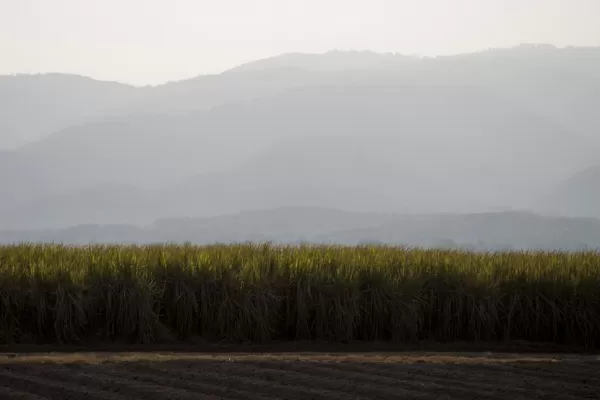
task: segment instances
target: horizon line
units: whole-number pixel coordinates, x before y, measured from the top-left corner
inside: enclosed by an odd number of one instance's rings
[[[104,79],[77,73],[73,73],[56,71],[51,71],[28,73],[15,72],[11,73],[0,74],[0,78],[6,77],[33,76],[59,75],[84,78],[99,82],[119,84],[142,89],[145,88],[153,88],[187,81],[204,77],[217,76],[233,71],[247,65],[291,55],[314,56],[321,56],[334,53],[369,53],[379,55],[388,55],[419,59],[433,59],[473,55],[497,51],[513,50],[526,47],[530,49],[551,49],[555,50],[574,49],[600,49],[600,44],[595,46],[573,45],[568,45],[560,46],[555,44],[542,42],[524,42],[512,46],[484,48],[472,51],[447,54],[428,55],[414,54],[409,54],[398,52],[381,52],[368,49],[359,50],[355,49],[346,50],[332,49],[322,52],[297,52],[293,51],[276,54],[268,57],[253,59],[240,64],[234,65],[219,72],[211,73],[200,73],[195,75],[173,80],[168,80],[161,83],[153,84],[137,84],[120,80]]]

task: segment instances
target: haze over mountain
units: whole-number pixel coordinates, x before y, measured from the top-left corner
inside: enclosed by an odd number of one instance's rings
[[[110,82],[103,82],[80,76],[64,74],[50,74],[0,76],[0,149],[11,149],[42,138],[67,127],[83,123],[105,114],[109,110],[133,99],[138,91],[131,86]]]
[[[575,174],[559,184],[545,195],[540,198],[536,208],[543,212],[556,215],[579,216],[592,216],[600,219],[600,164],[583,170]]]
[[[450,57],[422,58],[370,52],[331,52],[319,55],[293,53],[249,63],[220,74],[143,88],[64,75],[0,76],[0,153],[0,230],[60,229],[83,224],[126,224],[149,226],[158,219],[177,217],[212,217],[249,210],[288,207],[315,207],[361,213],[403,214],[477,213],[501,210],[523,210],[563,216],[600,217],[598,172],[600,148],[600,48],[564,48],[527,45]],[[499,214],[516,222],[521,214]],[[307,235],[313,237],[338,230],[334,228]],[[331,236],[347,242],[350,233]],[[389,233],[389,237],[408,240],[406,236]],[[358,225],[342,229],[365,229],[370,227]]]
[[[356,213],[317,207],[283,207],[274,209],[249,210],[239,213],[207,218],[177,218],[163,219],[144,227],[120,224],[104,225],[80,225],[62,229],[0,231],[0,245],[18,242],[49,242],[85,245],[91,243],[113,244],[118,243],[188,243],[201,244],[243,242],[272,242],[278,244],[342,244],[347,245],[380,244],[457,249],[466,249],[479,251],[526,250],[600,250],[600,220],[588,218],[546,217],[524,212],[506,212],[488,213],[409,215],[378,213]]]

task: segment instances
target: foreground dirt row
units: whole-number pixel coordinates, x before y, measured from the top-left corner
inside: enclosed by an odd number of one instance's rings
[[[567,356],[521,355],[397,353],[329,355],[323,354],[221,354],[93,353],[57,354],[0,354],[0,399],[144,399],[402,399],[554,399],[567,400],[600,398],[600,358],[591,356]]]

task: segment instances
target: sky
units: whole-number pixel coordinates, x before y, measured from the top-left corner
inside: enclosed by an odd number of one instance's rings
[[[427,56],[455,54],[528,43],[548,43],[560,46],[600,46],[600,0],[239,0],[0,0],[0,74],[62,72],[89,76],[97,79],[118,81],[136,85],[157,84],[204,74],[218,73],[246,62],[289,52],[321,53],[331,50],[367,50]]]

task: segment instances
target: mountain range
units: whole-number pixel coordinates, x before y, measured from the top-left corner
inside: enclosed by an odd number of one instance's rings
[[[91,243],[102,244],[126,243],[131,244],[178,243],[210,244],[215,243],[264,242],[292,245],[304,244],[381,245],[400,245],[412,247],[429,247],[483,251],[524,250],[562,250],[575,251],[600,249],[600,220],[591,218],[554,217],[542,216],[527,212],[510,211],[506,212],[462,214],[398,214],[349,212],[336,209],[313,207],[282,207],[273,209],[250,210],[238,213],[205,218],[171,218],[158,220],[145,227],[123,224],[101,225],[80,225],[61,229],[0,231],[0,244],[27,242],[49,242],[82,245]]]
[[[600,218],[600,120],[596,111],[600,103],[600,48],[561,48],[527,45],[449,57],[423,58],[368,52],[331,52],[323,54],[288,54],[246,64],[225,72],[152,87],[138,87],[63,74],[0,76],[0,231],[7,232],[63,232],[85,224],[120,226],[147,231],[158,220],[193,218],[204,220],[251,210],[296,207],[343,210],[354,215],[430,215],[486,215],[501,210],[521,215],[520,210],[540,214],[539,218]],[[385,236],[360,231],[372,226],[359,224],[295,235],[355,241],[352,230],[385,242]],[[389,237],[410,243],[410,237],[390,233]]]

